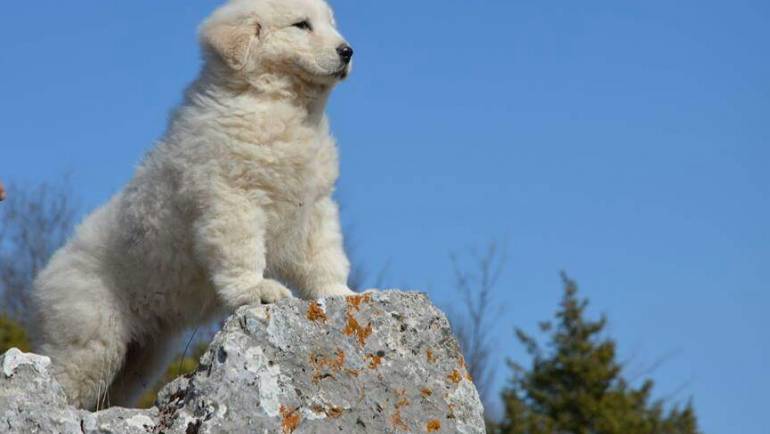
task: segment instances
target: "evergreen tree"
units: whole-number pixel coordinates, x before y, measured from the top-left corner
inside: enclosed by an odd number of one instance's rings
[[[529,369],[510,361],[513,377],[509,386],[503,393],[505,412],[504,421],[496,428],[498,434],[699,434],[695,413],[691,404],[667,409],[664,402],[651,400],[652,381],[648,380],[636,388],[622,377],[622,366],[616,359],[616,343],[602,334],[607,323],[606,316],[592,322],[584,317],[589,301],[578,298],[576,283],[563,274],[565,292],[554,322],[541,323],[541,330],[550,334],[550,341],[545,351],[534,338],[517,329],[517,337],[532,358],[532,365]]]

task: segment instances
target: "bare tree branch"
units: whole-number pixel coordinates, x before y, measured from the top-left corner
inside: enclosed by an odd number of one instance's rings
[[[21,188],[12,184],[8,187],[8,199],[0,209],[0,294],[4,302],[5,313],[18,320],[23,319],[27,303],[29,288],[38,272],[44,267],[50,257],[66,240],[73,228],[75,215],[75,208],[67,179],[57,186],[44,183],[34,188]]]
[[[450,312],[450,317],[456,337],[460,343],[466,362],[467,368],[475,383],[483,402],[488,403],[495,371],[493,356],[494,352],[494,344],[490,335],[494,328],[493,326],[500,313],[496,308],[497,304],[494,299],[495,288],[502,273],[506,258],[506,251],[495,242],[491,242],[482,253],[472,250],[468,254],[471,262],[470,269],[464,268],[458,255],[450,254],[455,280],[455,289],[462,300],[465,308],[463,313]]]

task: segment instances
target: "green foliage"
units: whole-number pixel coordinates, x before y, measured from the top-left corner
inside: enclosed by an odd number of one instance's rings
[[[622,376],[622,365],[616,361],[616,343],[602,334],[608,321],[603,317],[594,322],[583,318],[589,301],[578,298],[576,283],[563,275],[565,292],[554,322],[541,323],[541,330],[550,334],[550,341],[545,351],[536,340],[522,331],[517,329],[517,336],[532,358],[532,366],[528,369],[509,360],[513,375],[510,386],[503,392],[505,418],[495,431],[501,434],[698,434],[697,421],[692,405],[688,404],[682,409],[675,407],[668,410],[662,401],[651,402],[652,381],[648,380],[637,388],[628,383]]]
[[[141,397],[137,408],[149,408],[153,406],[159,391],[167,384],[179,377],[193,372],[199,367],[199,359],[206,352],[208,345],[201,343],[195,347],[189,356],[178,355],[168,366],[161,379],[149,390]]]
[[[20,324],[12,320],[7,316],[3,314],[0,314],[0,355],[12,348],[17,348],[24,352],[30,352],[30,345],[25,331]]]

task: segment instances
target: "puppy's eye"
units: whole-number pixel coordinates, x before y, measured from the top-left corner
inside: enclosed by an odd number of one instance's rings
[[[312,27],[311,23],[307,20],[303,20],[292,25],[294,27],[304,30],[308,31],[312,31]]]

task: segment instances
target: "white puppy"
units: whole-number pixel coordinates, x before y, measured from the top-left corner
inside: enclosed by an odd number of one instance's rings
[[[166,353],[180,330],[246,304],[271,303],[291,295],[290,287],[303,299],[352,294],[346,283],[350,265],[343,250],[337,207],[331,197],[338,174],[338,155],[323,110],[332,87],[348,75],[353,51],[337,31],[331,9],[321,0],[231,0],[217,11],[200,27],[204,64],[200,77],[191,85],[160,143],[149,153],[126,188],[85,220],[69,243],[54,255],[46,269],[37,278],[33,293],[38,351],[53,358],[54,372],[73,404],[91,408],[109,392],[112,405],[130,405],[167,362]]]

